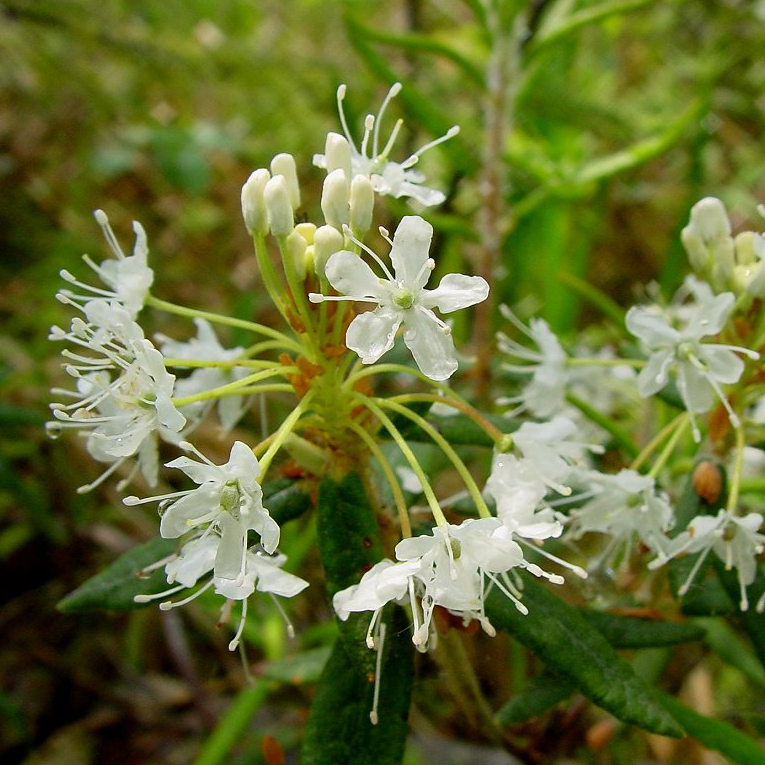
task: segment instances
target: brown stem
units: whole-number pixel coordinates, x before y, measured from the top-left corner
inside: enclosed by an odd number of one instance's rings
[[[480,258],[478,266],[479,274],[492,286],[502,254],[502,242],[506,220],[503,157],[504,140],[511,128],[520,64],[522,32],[525,27],[525,14],[517,13],[509,25],[509,29],[504,29],[497,10],[491,6],[488,13],[492,46],[486,69],[486,92],[484,104],[485,139],[479,188],[481,203],[479,214]],[[491,292],[489,299],[478,305],[475,316],[474,343],[477,350],[476,377],[476,392],[480,400],[486,396],[491,382],[490,363],[493,345],[492,338],[495,301]]]

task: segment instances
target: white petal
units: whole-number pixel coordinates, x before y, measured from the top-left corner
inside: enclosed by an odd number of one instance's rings
[[[225,512],[222,512],[218,519],[218,524],[221,530],[221,538],[215,559],[214,574],[216,578],[236,580],[242,571],[242,557],[247,530],[244,525]]]
[[[191,523],[194,519],[202,517],[218,507],[220,498],[220,491],[203,486],[169,505],[162,516],[160,524],[160,535],[165,538],[177,538],[190,531],[195,524]]]
[[[713,390],[708,382],[691,363],[686,361],[679,364],[677,381],[679,391],[687,409],[692,412],[706,412],[711,408],[714,402]]]
[[[396,280],[409,289],[415,291],[424,286],[430,273],[428,268],[424,267],[429,257],[429,250],[433,232],[432,226],[420,216],[405,216],[399,224],[393,239],[393,245],[390,255],[395,272]]]
[[[652,348],[676,344],[680,338],[680,334],[668,324],[664,317],[645,309],[633,306],[626,314],[626,325],[628,330]]]
[[[712,378],[721,383],[734,383],[738,381],[744,369],[744,362],[733,351],[723,348],[718,348],[713,345],[703,345],[700,349],[698,355],[701,361],[705,362]]]
[[[368,364],[374,363],[385,353],[393,347],[395,336],[403,318],[403,312],[390,308],[380,307],[373,311],[360,314],[354,318],[348,328],[346,336],[346,346],[359,355],[363,363]]]
[[[169,583],[177,582],[187,587],[193,587],[200,577],[212,569],[218,545],[218,537],[209,536],[202,539],[194,540],[184,545],[179,556],[168,563],[164,569]]]
[[[381,299],[387,294],[380,280],[366,263],[356,254],[346,250],[336,252],[328,259],[325,269],[325,275],[332,286],[341,294],[356,298],[369,297]]]
[[[674,353],[672,349],[664,349],[653,353],[649,358],[647,363],[638,376],[638,390],[641,396],[646,397],[650,396],[662,389],[668,381],[669,370],[675,359]]]
[[[455,355],[453,340],[451,334],[444,331],[443,326],[428,309],[416,307],[406,313],[406,331],[404,335],[404,341],[412,353],[415,361],[422,372],[433,380],[446,380],[457,370],[458,364]]]
[[[256,590],[263,592],[267,592],[284,597],[292,597],[309,586],[308,582],[296,576],[283,571],[277,566],[259,555],[250,555],[248,559],[248,566],[253,565],[257,573],[257,581]]]
[[[444,276],[437,288],[433,290],[424,290],[418,301],[427,308],[437,308],[443,313],[447,313],[479,303],[486,299],[489,293],[489,285],[482,277],[459,274],[449,274]]]
[[[227,474],[234,476],[246,486],[253,485],[260,474],[260,467],[258,461],[253,452],[251,447],[240,441],[236,441],[231,448],[229,460],[224,467]]]

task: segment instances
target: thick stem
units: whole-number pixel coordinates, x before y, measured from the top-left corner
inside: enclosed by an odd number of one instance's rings
[[[504,28],[498,11],[492,4],[488,4],[487,15],[492,46],[486,69],[486,92],[484,106],[485,138],[479,187],[481,203],[478,225],[480,240],[480,257],[478,273],[491,285],[502,254],[503,220],[506,216],[504,205],[504,175],[503,152],[505,138],[511,128],[517,82],[519,78],[522,33],[526,16],[519,12],[510,23],[508,30]],[[491,296],[478,305],[475,313],[474,340],[477,356],[475,370],[478,397],[485,397],[490,383],[494,302]]]

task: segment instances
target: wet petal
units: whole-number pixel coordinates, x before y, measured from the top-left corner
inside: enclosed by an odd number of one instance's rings
[[[356,298],[369,297],[381,300],[387,293],[380,280],[366,263],[356,254],[346,250],[340,250],[329,257],[325,269],[325,275],[332,286],[341,294]]]
[[[363,363],[368,364],[374,363],[393,346],[396,333],[403,318],[403,312],[389,308],[381,307],[370,312],[366,312],[356,316],[349,326],[346,335],[346,346],[359,355]]]
[[[486,299],[489,293],[489,285],[482,277],[459,274],[449,274],[444,276],[437,288],[433,290],[424,290],[419,300],[422,305],[428,308],[437,308],[443,313],[447,313],[474,305]]]
[[[406,319],[406,331],[404,335],[404,341],[412,353],[415,361],[422,372],[433,380],[446,380],[457,370],[458,364],[455,355],[453,340],[450,332],[445,331],[444,327],[428,309],[419,307],[407,312]]]
[[[420,216],[405,216],[399,224],[393,239],[393,245],[390,255],[397,280],[409,289],[416,290],[422,287],[426,282],[430,272],[425,266],[429,258],[429,250],[433,232],[432,226]]]

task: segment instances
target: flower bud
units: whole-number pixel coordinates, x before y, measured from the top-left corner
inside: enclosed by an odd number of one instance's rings
[[[289,258],[290,262],[295,273],[300,281],[304,280],[306,275],[306,255],[307,243],[305,239],[297,230],[293,230],[286,238],[286,244],[283,255],[285,258]]]
[[[270,165],[272,176],[282,175],[284,177],[291,205],[294,210],[300,208],[300,193],[296,166],[294,158],[291,154],[285,153],[280,153],[273,158]]]
[[[269,227],[274,236],[285,236],[292,232],[294,226],[293,209],[290,203],[289,194],[284,176],[278,175],[273,177],[266,183],[264,191],[264,198]]]
[[[336,169],[327,175],[323,187],[321,202],[321,208],[327,224],[331,225],[341,230],[343,225],[349,223],[349,195],[350,191],[347,177],[344,171],[340,169]]]
[[[314,270],[317,275],[323,278],[324,276],[326,263],[330,256],[336,252],[344,249],[344,237],[337,229],[330,225],[325,225],[316,229],[314,236]]]
[[[351,182],[350,191],[350,226],[355,235],[362,236],[369,230],[372,221],[374,206],[374,191],[370,179],[364,175],[356,175]]]
[[[702,275],[712,276],[720,286],[724,286],[732,274],[734,262],[734,244],[731,235],[731,227],[725,207],[719,199],[707,196],[692,207],[689,224],[680,233],[692,267]]]
[[[307,222],[300,223],[295,226],[295,231],[301,235],[308,245],[313,244],[316,227],[313,223]]]
[[[327,136],[325,144],[325,159],[327,174],[339,168],[344,171],[347,177],[351,177],[352,172],[351,155],[351,150],[347,139],[338,133],[330,132]]]
[[[242,211],[245,224],[251,235],[260,234],[266,234],[268,230],[268,223],[264,200],[264,189],[271,176],[267,169],[258,169],[253,172],[242,187],[241,197]]]

